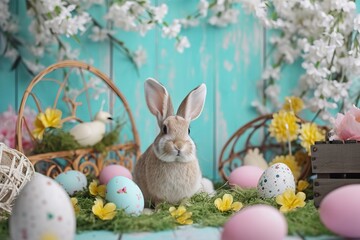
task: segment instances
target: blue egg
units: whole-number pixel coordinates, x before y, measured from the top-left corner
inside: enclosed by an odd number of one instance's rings
[[[54,180],[60,184],[70,196],[74,194],[79,191],[86,189],[87,185],[87,179],[85,175],[81,172],[75,170],[71,170],[62,173],[57,176]]]
[[[144,208],[144,198],[142,193],[140,189],[133,181],[128,178],[122,176],[118,176],[113,178],[109,181],[107,185],[106,198],[107,201],[112,202],[120,209],[124,209],[127,214],[134,215],[140,215]]]

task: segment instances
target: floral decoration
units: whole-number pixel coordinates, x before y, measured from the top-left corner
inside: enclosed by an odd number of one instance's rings
[[[95,196],[99,196],[104,198],[106,194],[106,185],[99,185],[99,181],[94,179],[89,185],[89,191],[91,195]]]
[[[280,211],[284,213],[295,210],[296,208],[300,208],[304,207],[306,203],[305,202],[306,197],[305,193],[301,192],[298,192],[296,195],[295,192],[293,190],[289,189],[288,189],[282,194],[277,196],[276,199],[276,201],[280,206],[281,204]]]
[[[15,148],[16,126],[17,118],[18,118],[17,114],[11,106],[9,106],[7,111],[0,114],[0,142],[4,142],[8,146],[11,148]],[[32,109],[26,107],[24,111],[24,116],[26,123],[28,123],[29,130],[32,131],[34,128],[33,123],[36,117],[36,112]],[[30,152],[33,148],[33,142],[28,132],[23,128],[22,140],[23,144],[23,148],[25,152]]]
[[[116,205],[113,203],[106,203],[104,206],[104,201],[100,198],[96,198],[96,199],[92,208],[92,211],[94,215],[98,217],[102,220],[111,220],[115,217],[116,213]]]
[[[308,181],[304,180],[299,180],[297,184],[297,191],[300,192],[301,192],[308,188],[310,184],[309,183]]]
[[[174,207],[170,207],[169,210],[169,211],[171,215],[176,221],[178,223],[182,225],[188,225],[193,224],[193,220],[191,219],[192,213],[193,212],[188,212],[184,206],[179,206],[178,208]]]
[[[80,206],[78,204],[78,199],[74,197],[73,197],[69,200],[71,200],[72,205],[74,209],[75,214],[78,214],[80,211]]]
[[[222,212],[230,211],[239,211],[243,206],[244,205],[240,202],[233,202],[233,196],[230,194],[224,194],[222,198],[217,198],[214,202],[215,205],[218,210]]]
[[[255,15],[266,28],[273,30],[274,34],[270,38],[270,43],[273,47],[267,60],[267,66],[258,85],[264,90],[264,98],[253,102],[258,111],[262,113],[267,113],[276,111],[281,107],[279,98],[280,92],[281,71],[285,66],[290,65],[297,61],[301,63],[304,73],[297,79],[286,79],[293,81],[298,79],[298,85],[293,93],[304,100],[305,106],[314,112],[325,121],[329,121],[332,115],[331,111],[347,111],[353,103],[358,104],[360,88],[358,77],[360,72],[360,43],[360,16],[356,11],[355,1],[349,0],[331,0],[323,1],[301,0],[288,1],[276,0],[258,1],[240,0],[244,8]]]
[[[1,51],[2,55],[11,60],[15,68],[21,64],[32,74],[37,73],[45,67],[40,63],[47,53],[57,49],[56,55],[57,61],[65,59],[77,59],[80,53],[79,49],[71,49],[68,38],[72,38],[76,41],[84,40],[86,37],[95,42],[109,41],[118,47],[137,67],[141,67],[146,61],[146,51],[139,45],[136,50],[129,49],[124,41],[119,38],[117,33],[123,31],[135,32],[144,37],[148,32],[156,28],[160,29],[162,37],[174,40],[176,50],[180,53],[191,46],[188,38],[182,34],[182,29],[198,26],[202,21],[218,27],[224,27],[237,22],[239,11],[235,6],[235,2],[230,0],[201,0],[192,13],[179,18],[166,21],[165,18],[170,10],[166,3],[155,5],[148,0],[113,0],[103,16],[96,18],[92,16],[93,9],[106,6],[104,0],[90,0],[86,1],[64,0],[53,1],[49,0],[26,0],[27,14],[30,20],[28,30],[33,38],[25,39],[19,33],[19,25],[16,14],[9,10],[10,0],[5,0],[0,3],[0,38],[5,41],[5,50]],[[86,36],[80,38],[81,34]]]
[[[301,146],[306,150],[309,155],[311,154],[311,149],[310,151],[311,145],[313,145],[316,141],[320,141],[325,140],[325,133],[323,130],[319,129],[317,125],[314,123],[303,123],[300,128],[299,133],[300,134],[299,138],[301,141]]]
[[[304,109],[304,103],[302,99],[298,97],[294,96],[290,96],[292,97],[286,97],[282,109],[284,109],[286,111],[290,111],[296,113],[297,113]]]
[[[32,133],[33,133],[34,137],[40,140],[42,139],[45,132],[46,128],[61,128],[62,126],[61,119],[62,113],[61,111],[57,109],[47,108],[44,112],[40,112],[37,116],[34,123],[35,128],[34,129]]]
[[[294,112],[288,112],[282,110],[278,113],[273,114],[273,119],[269,127],[270,136],[275,137],[278,142],[286,142],[295,140],[297,137],[299,127],[297,123],[298,121],[297,117],[295,116]]]
[[[355,140],[360,141],[360,109],[355,106],[353,106],[344,114],[338,113],[336,117],[333,121],[334,128],[332,133],[334,134],[331,137],[332,140]]]

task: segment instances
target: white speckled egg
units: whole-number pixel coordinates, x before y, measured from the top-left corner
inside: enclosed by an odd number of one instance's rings
[[[75,170],[71,170],[62,173],[58,175],[55,179],[55,181],[59,183],[65,190],[70,196],[74,194],[79,191],[86,189],[87,185],[87,179],[85,175],[81,172]]]
[[[9,223],[11,239],[21,240],[38,239],[64,239],[71,240],[75,238],[76,222],[73,207],[69,197],[62,187],[56,182],[50,178],[36,172],[33,178],[23,189],[16,200]]]
[[[111,179],[107,185],[106,196],[106,200],[114,203],[119,209],[123,209],[127,214],[136,215],[140,215],[144,208],[144,200],[143,195],[139,187],[133,181],[126,177],[119,176]]]
[[[294,177],[289,167],[285,164],[281,163],[278,163],[273,165],[266,169],[260,178],[257,187],[258,192],[260,197],[267,198],[271,198],[281,194],[287,189],[291,189],[295,191],[295,182]]]

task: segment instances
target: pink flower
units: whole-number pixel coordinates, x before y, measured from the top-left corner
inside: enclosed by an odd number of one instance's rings
[[[0,114],[0,142],[4,143],[11,148],[15,148],[15,140],[16,128],[17,114],[11,106],[9,106],[7,111],[4,112]],[[35,111],[29,108],[25,108],[24,115],[26,121],[30,129],[30,131],[34,128],[33,123],[35,119],[36,115]],[[33,143],[25,127],[23,129],[23,147],[25,152],[29,151],[33,148]]]
[[[342,140],[356,140],[360,141],[360,109],[354,106],[349,110],[349,111],[344,114],[346,115],[338,113],[336,118],[334,122],[334,131],[335,135],[331,138],[333,139]]]

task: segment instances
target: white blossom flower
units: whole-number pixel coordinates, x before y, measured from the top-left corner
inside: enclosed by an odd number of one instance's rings
[[[154,7],[153,6],[152,11],[154,15],[153,18],[155,22],[157,22],[162,23],[164,18],[167,14],[168,12],[168,8],[166,4],[162,4],[158,7]]]
[[[169,39],[177,37],[181,30],[181,23],[180,25],[179,20],[175,19],[171,25],[167,26],[163,26],[162,30],[163,36],[164,37],[171,38]]]
[[[106,29],[101,28],[97,26],[93,26],[91,30],[92,32],[89,36],[90,39],[95,42],[103,41],[108,38],[108,34],[113,34],[113,31]]]
[[[175,45],[176,49],[179,53],[183,53],[183,52],[185,48],[189,48],[190,46],[190,42],[189,42],[187,37],[183,36],[181,37],[179,37],[179,39],[176,43]]]
[[[209,4],[210,3],[206,0],[200,0],[199,4],[198,5],[199,13],[202,17],[206,17],[208,12]]]
[[[45,67],[45,66],[39,63],[34,62],[26,59],[23,59],[23,61],[26,65],[28,69],[30,69],[33,73],[37,73],[46,68]]]
[[[353,22],[354,26],[354,30],[358,31],[359,33],[360,31],[360,14],[358,14],[355,18]]]
[[[146,63],[147,59],[147,55],[145,50],[142,46],[138,46],[140,47],[134,52],[134,56],[133,58],[136,64],[139,68]]]

